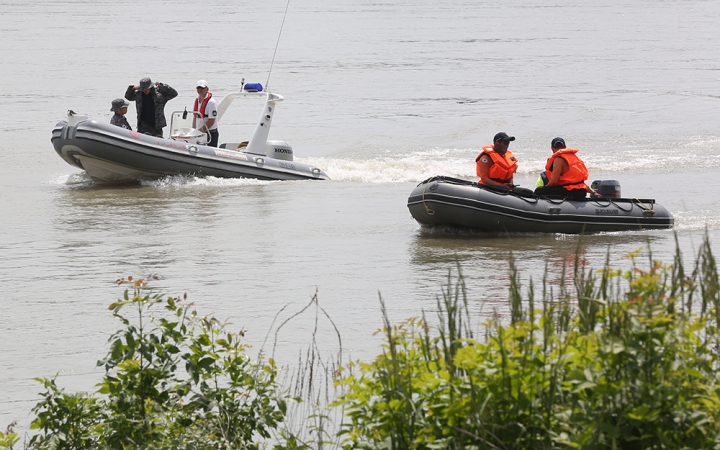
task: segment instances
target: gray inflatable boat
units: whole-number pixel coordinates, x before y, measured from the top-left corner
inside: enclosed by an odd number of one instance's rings
[[[584,233],[649,229],[668,229],[673,227],[674,220],[670,212],[650,199],[618,198],[607,197],[579,200],[539,197],[533,194],[518,194],[498,191],[470,181],[440,176],[436,176],[421,182],[410,194],[407,205],[412,216],[421,225],[427,227],[442,225],[465,227],[488,232],[521,232]]]
[[[320,169],[310,165],[293,161],[293,148],[285,141],[267,140],[276,104],[284,99],[280,95],[252,90],[230,94],[224,98],[218,107],[218,121],[236,97],[266,97],[258,123],[248,141],[220,144],[220,148],[206,146],[208,135],[198,130],[200,118],[193,118],[193,113],[185,111],[174,112],[171,117],[169,138],[158,138],[97,121],[70,111],[67,118],[57,123],[52,132],[51,141],[58,155],[68,163],[87,172],[93,180],[104,182],[122,182],[161,178],[170,175],[212,176],[227,178],[252,178],[266,180],[326,180],[330,178]]]

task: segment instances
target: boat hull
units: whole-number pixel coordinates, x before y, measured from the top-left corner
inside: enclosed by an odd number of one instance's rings
[[[442,225],[466,227],[489,232],[511,232],[586,233],[648,229],[668,229],[673,227],[674,220],[670,212],[653,200],[641,199],[610,198],[577,200],[543,198],[533,195],[519,195],[495,191],[473,182],[447,177],[434,177],[420,183],[410,194],[407,205],[412,216],[420,225],[428,227]]]
[[[330,178],[321,170],[303,163],[278,160],[263,155],[207,146],[146,135],[92,120],[85,120],[74,123],[64,120],[59,122],[53,130],[51,141],[58,155],[68,163],[86,171],[94,180],[108,182],[136,181],[146,179],[155,179],[171,175],[211,176],[226,178],[252,178],[264,180],[325,180]]]

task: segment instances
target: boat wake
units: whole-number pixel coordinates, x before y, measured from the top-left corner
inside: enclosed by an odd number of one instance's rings
[[[59,175],[55,178],[47,182],[47,184],[63,185],[71,187],[78,187],[80,188],[93,186],[95,183],[86,172],[78,172],[66,174]]]
[[[434,174],[443,173],[453,177],[471,180],[475,180],[474,154],[475,150],[465,149],[431,149],[423,151],[401,154],[375,155],[371,157],[361,158],[352,157],[348,158],[325,157],[309,158],[297,158],[305,163],[322,168],[334,181],[381,183],[411,182],[416,183]]]
[[[696,210],[694,211],[674,211],[673,215],[675,219],[675,224],[674,228],[677,230],[699,231],[704,229],[713,230],[720,229],[720,217],[718,217],[716,211],[708,210]]]
[[[316,157],[300,158],[306,164],[323,168],[334,181],[385,183],[404,182],[419,182],[430,176],[442,173],[452,177],[475,181],[475,158],[480,150],[479,148],[427,148],[414,151],[401,153],[389,150],[381,151],[374,149],[358,153]],[[591,173],[617,174],[617,178],[640,171],[676,171],[679,166],[686,170],[696,170],[705,171],[709,169],[720,168],[719,142],[684,144],[696,146],[690,150],[677,148],[661,149],[605,149],[583,152],[583,159]],[[517,150],[520,162],[517,175],[535,175],[543,171],[550,150],[543,148]]]
[[[188,187],[201,186],[224,187],[266,185],[279,182],[275,181],[261,180],[245,178],[234,178],[204,177],[200,177],[185,175],[179,175],[175,176],[169,176],[155,180],[141,181],[139,185],[143,186],[159,188],[167,188]]]
[[[140,181],[132,184],[142,187],[148,187],[161,189],[198,186],[223,187],[268,185],[279,182],[275,180],[261,180],[246,178],[235,178],[201,177],[185,175],[175,175],[152,180]],[[48,184],[60,185],[75,188],[90,188],[100,186],[123,186],[123,184],[113,183],[99,183],[95,181],[85,172],[76,172],[74,173],[59,175],[54,179],[49,181]]]
[[[474,160],[480,148],[445,148],[433,147],[404,152],[377,149],[315,157],[295,157],[295,161],[323,169],[333,181],[371,183],[396,183],[409,182],[416,183],[437,174],[473,181],[477,180]],[[641,171],[675,170],[678,166],[686,170],[706,170],[720,167],[720,156],[715,145],[720,143],[712,142],[691,152],[653,149],[648,149],[641,152],[628,150],[605,150],[585,153],[582,157],[591,173],[616,174],[618,179],[630,173]],[[233,186],[239,184],[255,183],[242,178],[234,179],[223,179],[215,177],[186,176],[165,177],[153,182],[143,182],[143,185],[162,187],[172,184],[223,185]],[[535,176],[543,170],[548,154],[547,149],[530,149],[517,152],[521,160],[518,171],[518,176]],[[91,184],[89,178],[78,173],[60,184]]]

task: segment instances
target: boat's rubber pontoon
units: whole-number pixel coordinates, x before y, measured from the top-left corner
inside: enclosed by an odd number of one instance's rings
[[[194,127],[193,114],[186,111],[174,112],[171,117],[169,138],[158,138],[93,120],[69,111],[67,118],[59,122],[53,130],[51,140],[58,155],[70,164],[86,171],[94,180],[106,182],[117,182],[159,178],[172,175],[212,176],[230,178],[246,177],[267,180],[328,180],[328,176],[319,168],[293,161],[293,149],[286,141],[267,140],[276,104],[283,100],[282,96],[268,92],[248,90],[227,95],[218,106],[218,121],[234,100],[243,97],[266,97],[262,112],[252,135],[247,141],[221,144],[219,148],[207,146],[207,135]]]
[[[518,194],[503,192],[469,181],[447,177],[437,176],[421,182],[410,194],[407,205],[413,218],[422,226],[448,225],[472,228],[480,231],[495,232],[520,232],[585,233],[647,229],[668,229],[673,227],[674,220],[670,212],[650,199],[618,198],[590,198],[583,200],[574,200],[539,197],[533,194]]]

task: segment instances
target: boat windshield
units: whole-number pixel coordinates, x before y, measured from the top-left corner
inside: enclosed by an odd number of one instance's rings
[[[177,111],[172,113],[170,127],[170,138],[174,140],[180,140],[200,144],[204,144],[208,142],[208,138],[207,134],[198,130],[204,126],[204,119],[197,113],[185,111]]]

